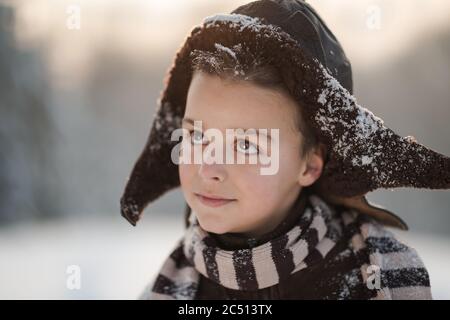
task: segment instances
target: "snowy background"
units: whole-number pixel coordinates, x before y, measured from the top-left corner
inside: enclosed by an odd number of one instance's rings
[[[162,87],[162,80],[180,44],[191,28],[206,16],[221,12],[227,12],[248,1],[173,0],[167,1],[145,0],[78,0],[0,0],[0,299],[59,299],[134,299],[154,274],[181,235],[184,205],[180,190],[170,192],[147,208],[143,221],[134,229],[119,214],[119,199],[131,168],[146,140],[157,98]],[[444,0],[401,0],[310,0],[341,42],[353,66],[356,98],[361,105],[368,108],[403,136],[412,135],[420,142],[444,154],[450,155],[450,89],[450,1]],[[430,272],[434,298],[450,299],[450,192],[400,189],[375,191],[369,195],[369,199],[397,213],[410,225],[411,231],[398,233],[399,237],[418,250]],[[67,289],[68,266],[80,266],[82,287],[78,290]],[[80,28],[73,28],[73,17],[79,12]]]
[[[152,220],[148,219],[135,228],[128,225],[118,218],[103,219],[69,219],[62,221],[55,221],[34,225],[20,224],[0,233],[0,251],[2,260],[0,264],[0,299],[136,299],[147,283],[154,278],[163,261],[174,247],[176,242],[182,233],[182,225],[177,218],[162,218],[162,215],[155,215]],[[447,237],[434,236],[414,233],[397,232],[397,236],[407,244],[417,249],[430,274],[433,298],[438,299],[450,299],[449,277],[450,257],[449,251],[450,241]],[[78,266],[80,271],[80,287],[76,289],[69,289],[67,284],[71,271],[67,268],[74,265]]]

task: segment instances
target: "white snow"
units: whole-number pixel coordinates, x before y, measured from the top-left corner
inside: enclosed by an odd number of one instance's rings
[[[319,96],[318,100],[317,101],[323,105],[325,105],[326,101],[327,103],[326,96],[327,95],[325,91],[322,91]]]
[[[362,161],[362,165],[366,165],[372,163],[373,159],[372,157],[364,155],[364,157],[363,155],[361,159]]]
[[[232,50],[231,49],[220,44],[219,43],[215,43],[215,46],[217,50],[225,51],[226,52],[236,60],[237,60],[236,53]]]
[[[259,18],[256,18],[245,15],[239,14],[228,14],[224,13],[222,14],[218,14],[206,17],[203,21],[204,25],[212,24],[218,22],[230,22],[241,27],[240,32],[245,28],[253,28],[259,30],[259,28],[263,26],[261,23]]]
[[[359,105],[354,97],[333,77],[320,64],[320,68],[316,71],[321,71],[325,79],[326,88],[319,92],[317,101],[324,106],[318,110],[315,119],[321,126],[322,131],[330,136],[333,142],[333,151],[344,159],[349,160],[355,166],[363,166],[367,167],[368,172],[373,172],[373,178],[385,183],[390,175],[383,170],[387,170],[382,162],[383,146],[378,137],[387,135],[392,136],[392,132],[385,127],[382,119],[376,116],[369,110]],[[336,134],[336,128],[341,128],[342,135],[337,136]],[[344,121],[345,117],[355,120]]]
[[[221,23],[230,23],[232,28],[239,28],[239,32],[240,32],[246,29],[249,29],[255,32],[259,33],[263,31],[267,32],[272,38],[280,39],[280,35],[282,34],[286,37],[290,38],[290,36],[277,26],[270,24],[266,24],[262,23],[261,19],[240,14],[229,14],[223,13],[206,17],[203,21],[204,28],[209,28],[218,22]]]

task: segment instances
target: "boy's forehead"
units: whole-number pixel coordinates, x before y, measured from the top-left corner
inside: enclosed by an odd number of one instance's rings
[[[255,129],[255,133],[257,133],[261,130],[266,129],[280,129],[278,128],[269,128],[261,126],[253,126],[234,124],[226,125],[214,126],[212,122],[207,121],[200,119],[194,119],[186,116],[182,119],[182,123],[188,126],[193,126],[191,127],[200,126],[204,129],[213,128],[219,129],[222,127],[225,129],[233,129],[231,130],[241,129],[245,131],[250,134],[253,133],[251,130]],[[270,132],[267,133],[270,134]]]
[[[236,118],[229,114],[226,120],[211,113],[206,116],[199,115],[197,116],[193,116],[186,114],[182,120],[183,127],[200,127],[204,130],[211,128],[220,129],[236,129],[249,130],[253,129],[257,130],[264,129],[274,129],[285,130],[291,128],[291,122],[288,118],[286,121],[274,121],[273,118],[265,119],[261,117],[256,117],[249,119],[244,119],[238,114]]]
[[[193,121],[202,121],[203,128],[211,127],[240,128],[277,128],[282,129],[287,126],[292,126],[293,121],[297,115],[297,105],[290,97],[286,97],[282,91],[278,92],[274,89],[269,89],[263,88],[254,84],[237,82],[232,84],[223,82],[220,78],[209,75],[201,79],[197,78],[197,83],[190,86],[186,107],[183,124],[189,124],[193,125]]]

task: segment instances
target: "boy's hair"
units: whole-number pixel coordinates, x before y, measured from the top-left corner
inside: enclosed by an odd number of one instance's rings
[[[273,89],[284,92],[286,94],[290,95],[282,79],[278,70],[272,65],[257,57],[252,56],[251,61],[240,61],[236,53],[241,49],[239,45],[234,47],[233,50],[216,44],[216,51],[212,52],[200,50],[194,50],[190,53],[192,72],[203,72],[211,75],[215,75],[224,80],[231,81],[244,81],[269,89]],[[296,126],[303,136],[303,144],[300,146],[301,154],[302,159],[315,147],[319,144],[318,139],[306,121],[301,106],[296,111]],[[244,69],[243,65],[249,66]]]

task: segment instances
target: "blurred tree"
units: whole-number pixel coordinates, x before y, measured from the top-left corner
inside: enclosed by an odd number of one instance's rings
[[[57,182],[53,168],[52,146],[55,135],[47,103],[48,90],[46,68],[42,61],[42,52],[38,49],[19,50],[16,45],[15,38],[15,21],[14,8],[0,4],[0,155],[0,223],[31,217],[42,217],[56,215],[60,210],[60,206]]]

